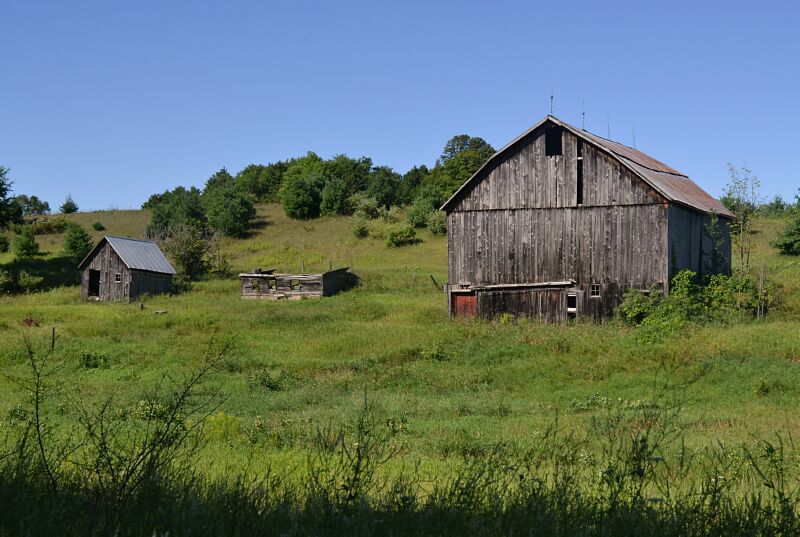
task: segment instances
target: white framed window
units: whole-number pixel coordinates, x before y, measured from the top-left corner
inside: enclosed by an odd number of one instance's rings
[[[600,289],[600,285],[598,284],[590,284],[589,294],[591,298],[598,298],[601,296]]]
[[[567,313],[577,313],[577,293],[569,293],[567,296]]]
[[[114,278],[115,283],[122,283],[122,274],[120,273],[115,273],[115,280]]]

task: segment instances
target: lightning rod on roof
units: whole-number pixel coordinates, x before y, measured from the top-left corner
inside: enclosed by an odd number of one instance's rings
[[[586,116],[585,109],[585,101],[582,101],[582,130],[586,131],[585,126],[585,114]]]
[[[633,147],[636,148],[636,142],[635,127],[635,123],[633,123],[632,128],[632,133]]]

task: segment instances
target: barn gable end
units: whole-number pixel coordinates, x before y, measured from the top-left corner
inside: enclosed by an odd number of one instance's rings
[[[491,157],[441,208],[447,212],[448,244],[448,294],[451,314],[474,314],[488,318],[502,312],[536,317],[549,321],[561,321],[575,316],[609,317],[629,289],[668,291],[669,277],[684,267],[706,274],[711,247],[705,233],[710,211],[717,212],[724,232],[731,213],[683,174],[637,150],[593,135],[549,116]],[[723,243],[728,265],[717,269],[724,272],[730,268],[730,241]]]
[[[638,176],[606,153],[567,130],[560,129],[562,155],[546,156],[546,132],[549,125],[541,125],[487,166],[444,206],[447,211],[489,210],[519,208],[557,208],[600,205],[663,203],[667,200]],[[582,194],[578,193],[579,162],[582,163],[582,175],[584,179],[597,178],[602,180],[582,180]]]

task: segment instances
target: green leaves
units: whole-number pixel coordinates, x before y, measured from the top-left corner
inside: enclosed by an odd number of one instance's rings
[[[68,223],[64,237],[64,253],[69,257],[76,261],[80,261],[91,251],[94,246],[91,236],[79,225],[75,223]]]
[[[800,211],[792,219],[787,222],[785,227],[771,245],[779,250],[781,254],[795,256],[800,255]]]
[[[40,254],[39,245],[36,240],[32,226],[23,226],[19,233],[15,238],[13,244],[13,250],[16,257],[20,259],[32,258]]]
[[[253,196],[245,192],[232,182],[205,191],[202,200],[205,208],[207,221],[212,228],[228,236],[239,236],[243,235],[252,219],[256,216]]]
[[[60,212],[65,214],[69,214],[77,212],[80,209],[71,196],[69,193],[64,203],[59,207]]]

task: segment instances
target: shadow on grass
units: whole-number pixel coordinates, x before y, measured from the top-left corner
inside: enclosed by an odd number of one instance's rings
[[[77,263],[72,257],[48,257],[41,256],[33,258],[16,259],[0,268],[11,271],[12,273],[17,274],[23,270],[35,276],[43,277],[42,283],[38,286],[38,290],[47,290],[62,286],[76,285],[80,283],[80,272],[77,267]]]
[[[257,217],[251,221],[244,233],[238,238],[243,239],[247,239],[252,238],[269,225],[269,221],[266,217],[260,216],[262,217]]]

